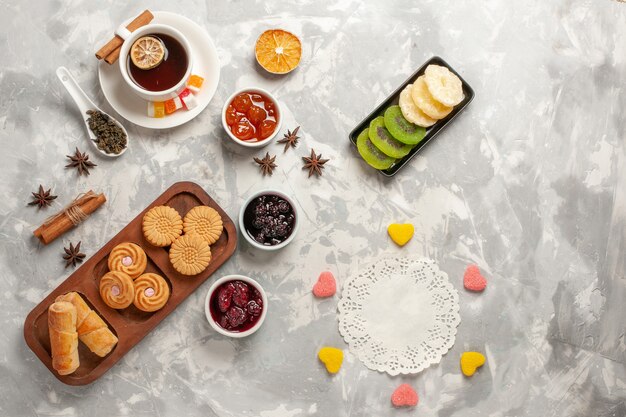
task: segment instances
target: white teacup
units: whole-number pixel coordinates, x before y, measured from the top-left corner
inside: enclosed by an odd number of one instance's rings
[[[193,63],[190,44],[183,34],[176,29],[170,26],[161,24],[148,24],[132,32],[128,31],[125,27],[120,27],[116,32],[117,35],[124,39],[120,52],[119,65],[122,76],[129,88],[136,94],[142,98],[149,101],[164,101],[176,97],[185,89],[187,81],[191,75]],[[170,36],[178,41],[183,47],[187,55],[188,61],[188,66],[185,74],[177,84],[167,90],[159,91],[151,91],[143,88],[133,81],[128,72],[128,56],[130,49],[135,41],[142,36],[159,33]]]

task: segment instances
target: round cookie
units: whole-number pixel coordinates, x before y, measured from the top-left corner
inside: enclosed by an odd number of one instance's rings
[[[205,270],[211,259],[211,251],[209,246],[204,239],[198,236],[190,235],[183,235],[172,244],[169,253],[169,259],[175,269],[180,273],[184,275],[195,275]]]
[[[147,312],[153,312],[161,309],[168,301],[170,294],[170,290],[168,285],[164,278],[157,274],[151,273],[145,273],[137,278],[134,282],[135,292],[133,303],[139,310]]]
[[[168,206],[156,206],[151,209],[144,215],[142,223],[143,234],[148,242],[154,246],[163,247],[168,246],[182,234],[183,225],[182,218],[176,210]]]
[[[99,289],[100,295],[105,304],[114,309],[123,309],[127,307],[133,302],[134,296],[134,286],[132,278],[125,273],[120,271],[108,271],[101,279]]]
[[[437,120],[445,118],[453,109],[453,108],[440,103],[433,98],[424,80],[424,76],[420,76],[413,84],[411,91],[411,96],[416,106],[429,117]]]
[[[119,244],[113,248],[108,258],[108,266],[110,271],[120,271],[125,273],[134,279],[141,275],[145,271],[147,264],[147,258],[145,253],[141,247],[133,243],[127,242]]]
[[[189,211],[185,216],[183,220],[183,230],[185,234],[192,235],[196,235],[202,238],[210,245],[216,242],[222,234],[223,228],[222,218],[216,210],[207,206],[196,206]]]

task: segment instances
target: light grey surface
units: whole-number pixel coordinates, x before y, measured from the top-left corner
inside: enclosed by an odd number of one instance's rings
[[[424,416],[587,416],[620,417],[626,415],[626,245],[626,158],[625,154],[626,4],[612,0],[508,1],[461,2],[450,0],[412,1],[205,2],[177,0],[172,2],[0,1],[0,109],[1,167],[0,415],[187,416],[417,415]],[[295,242],[277,254],[258,253],[243,244],[217,274],[244,273],[262,281],[271,302],[263,329],[245,341],[228,340],[216,334],[204,320],[202,304],[211,279],[101,379],[87,387],[69,387],[58,382],[25,345],[21,332],[25,315],[72,272],[61,265],[62,245],[80,240],[89,257],[171,183],[180,180],[198,181],[234,219],[245,196],[261,187],[282,186],[302,205],[302,226]],[[76,109],[53,72],[60,65],[67,66],[97,103],[110,110],[99,90],[94,52],[121,20],[147,7],[180,12],[205,27],[217,45],[223,70],[216,97],[197,119],[180,128],[155,133],[127,124],[133,147],[119,160],[100,159],[89,146]],[[460,295],[462,320],[454,347],[440,364],[412,377],[392,377],[370,371],[349,354],[339,375],[329,377],[314,357],[320,345],[344,346],[336,328],[335,300],[318,301],[311,298],[310,289],[320,270],[330,268],[341,281],[381,255],[402,253],[433,257],[450,276]],[[394,179],[386,180],[366,167],[348,144],[346,133],[431,55],[441,55],[475,88],[476,98],[461,117]],[[285,103],[284,128],[302,127],[303,139],[296,151],[269,146],[279,166],[272,178],[261,178],[248,153],[232,148],[221,129],[220,108],[232,90],[248,85],[265,86]],[[59,195],[57,207],[89,188],[106,193],[110,201],[84,224],[45,248],[34,241],[31,232],[50,212],[25,207],[40,182]],[[300,68],[286,77],[269,77],[256,68],[252,50],[257,34],[269,27],[289,28],[300,35],[305,49]],[[64,170],[65,156],[76,146],[89,152],[98,165],[86,179]],[[422,400],[416,410],[391,410],[390,393],[403,381],[415,386]],[[462,290],[462,272],[468,263],[478,263],[490,282],[482,296]],[[313,147],[331,160],[322,179],[307,179],[299,158]],[[470,380],[461,376],[457,359],[465,349],[485,352],[488,364]],[[413,222],[416,236],[401,250],[389,242],[385,229],[390,222]]]

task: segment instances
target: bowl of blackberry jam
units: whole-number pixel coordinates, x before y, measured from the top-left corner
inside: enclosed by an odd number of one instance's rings
[[[259,249],[271,251],[281,249],[290,243],[295,237],[298,227],[298,214],[294,201],[283,192],[276,190],[264,190],[252,194],[242,206],[239,217],[240,230],[246,241],[252,246]]]

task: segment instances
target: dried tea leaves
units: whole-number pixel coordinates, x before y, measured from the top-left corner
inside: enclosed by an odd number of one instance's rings
[[[99,149],[107,153],[119,154],[121,152],[127,147],[127,136],[123,129],[109,116],[97,110],[88,110],[87,113],[89,115],[88,122],[89,127],[96,137],[94,141]]]

